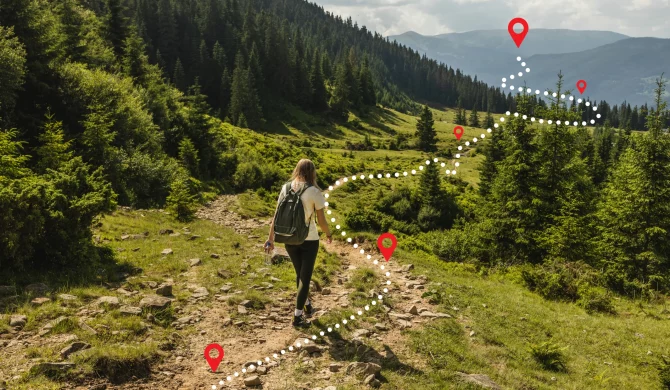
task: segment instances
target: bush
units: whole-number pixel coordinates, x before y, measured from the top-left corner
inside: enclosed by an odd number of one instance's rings
[[[170,193],[166,200],[167,206],[167,210],[174,214],[177,220],[183,222],[187,222],[192,220],[198,207],[198,201],[194,193],[198,193],[193,188],[197,186],[198,182],[185,175],[181,175],[172,183]]]
[[[442,217],[442,213],[438,210],[431,206],[423,206],[420,210],[418,216],[417,221],[420,228],[425,231],[433,230],[439,226],[440,221]]]
[[[612,314],[616,313],[611,297],[608,292],[601,288],[587,286],[579,291],[580,298],[578,301],[578,305],[584,308],[588,314],[592,314],[596,312]]]
[[[256,162],[244,162],[239,164],[233,178],[236,190],[242,191],[250,189],[264,188],[268,190],[272,189],[277,183],[283,183],[282,181],[285,176],[283,172],[277,167],[273,165],[261,165]]]
[[[560,269],[556,270],[546,269],[541,267],[529,268],[522,270],[521,275],[524,283],[530,290],[537,293],[546,299],[555,300],[560,300],[575,301],[579,298],[577,282],[569,273],[565,272]]]
[[[377,233],[389,230],[393,222],[392,218],[377,211],[357,207],[357,208],[352,211],[345,214],[345,224],[351,229],[357,231],[371,231]]]
[[[28,268],[38,269],[42,267],[55,268],[81,260],[95,260],[97,255],[92,244],[92,234],[90,228],[96,215],[115,208],[115,196],[109,183],[103,177],[102,168],[93,170],[78,157],[64,161],[43,175],[36,175],[24,167],[26,159],[21,157],[19,143],[13,141],[14,132],[0,132],[0,151],[4,157],[0,161],[0,270],[16,276],[20,270]]]
[[[565,356],[563,355],[563,351],[566,347],[562,348],[557,345],[550,342],[544,342],[537,345],[531,344],[528,349],[534,360],[541,365],[544,369],[552,371],[565,371],[566,369]]]
[[[670,390],[670,360],[663,356],[659,364],[659,378],[662,389]]]

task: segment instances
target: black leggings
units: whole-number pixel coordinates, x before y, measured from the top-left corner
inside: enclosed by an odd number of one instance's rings
[[[297,287],[298,291],[296,303],[296,309],[302,310],[308,298],[310,283],[319,247],[319,240],[304,241],[301,245],[292,245],[286,244],[285,246],[293,264],[296,274]]]

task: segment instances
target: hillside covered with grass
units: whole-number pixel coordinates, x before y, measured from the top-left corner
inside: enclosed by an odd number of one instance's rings
[[[355,389],[377,386],[387,389],[498,388],[531,389],[560,388],[670,388],[668,293],[670,289],[670,143],[664,78],[656,80],[656,100],[635,118],[636,127],[615,127],[603,116],[594,126],[568,125],[594,117],[587,103],[504,93],[442,64],[438,64],[305,1],[64,1],[14,0],[0,2],[0,349],[0,388],[47,389],[86,387],[115,389],[206,388],[245,366],[324,329],[333,328],[310,347],[240,377],[238,387]],[[263,255],[262,247],[280,188],[301,158],[310,158],[317,166],[319,186],[328,194],[328,215],[337,240],[320,251],[312,294],[321,310],[312,328],[301,334],[288,325],[296,280],[284,254]],[[398,237],[398,250],[385,270],[358,251],[377,254],[376,238],[387,231]],[[227,348],[220,371],[210,372],[202,357],[203,348],[215,340]],[[387,276],[389,295],[349,325],[340,321],[354,315],[382,290]],[[564,84],[560,76],[554,92],[560,97]],[[456,125],[464,127],[460,141],[453,134]]]

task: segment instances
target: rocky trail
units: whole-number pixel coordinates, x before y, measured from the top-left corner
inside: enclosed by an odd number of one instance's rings
[[[172,304],[175,319],[168,347],[161,347],[162,362],[146,366],[146,374],[112,383],[103,378],[89,377],[75,386],[66,384],[63,388],[86,389],[180,389],[325,389],[378,387],[385,380],[381,373],[381,365],[408,372],[424,369],[427,363],[408,350],[406,338],[400,331],[449,315],[440,312],[421,295],[429,287],[427,277],[412,275],[412,264],[400,265],[391,258],[387,264],[377,253],[376,243],[367,242],[351,243],[337,241],[330,244],[323,243],[325,250],[337,257],[337,270],[326,286],[312,285],[310,295],[317,312],[311,320],[320,326],[301,331],[293,328],[291,322],[296,290],[273,287],[279,281],[270,263],[242,261],[237,276],[234,271],[218,271],[221,281],[217,290],[202,287],[198,282],[198,259],[192,259],[187,271],[180,274],[178,282],[166,277],[163,282],[138,282],[152,294],[142,294],[126,282],[121,287],[109,286],[117,296],[101,296],[84,303],[75,296],[67,294],[49,295],[47,286],[39,284],[29,286],[37,295],[52,298],[34,298],[32,306],[57,304],[71,309],[77,316],[63,316],[23,329],[27,322],[34,324],[36,319],[13,313],[8,321],[10,331],[0,335],[0,350],[4,356],[31,356],[38,347],[66,345],[55,358],[2,359],[5,379],[36,368],[53,372],[75,369],[76,365],[69,357],[92,347],[75,336],[84,332],[92,334],[105,333],[105,337],[121,337],[123,333],[107,331],[108,327],[98,321],[99,316],[109,310],[118,310],[120,315],[137,319],[145,335],[142,342],[150,342],[156,320],[151,314],[144,316],[145,309],[164,309]],[[236,214],[235,196],[221,196],[199,211],[198,217],[231,228],[248,239],[251,247],[262,254],[264,238],[251,233],[269,224],[269,219],[247,218]],[[333,313],[364,311],[363,307],[355,307],[350,299],[354,290],[350,282],[361,269],[374,270],[374,289],[366,292],[369,302],[376,301],[377,307],[346,323]],[[244,299],[232,307],[229,302],[245,294],[225,279],[260,275],[268,281],[249,287],[272,299],[260,309]],[[216,372],[212,373],[203,356],[205,347],[211,343],[219,343],[226,353]],[[277,247],[271,263],[285,260],[287,256],[283,248]],[[189,296],[174,304],[173,288]],[[377,299],[383,288],[389,289],[383,300]],[[167,230],[159,233],[177,237],[178,233]],[[372,256],[360,254],[361,249]],[[143,280],[125,275],[128,279]]]
[[[293,329],[290,324],[294,303],[295,291],[290,291],[274,294],[276,304],[261,310],[254,310],[248,323],[230,321],[230,308],[223,303],[205,312],[197,311],[196,333],[184,342],[189,350],[177,352],[175,367],[167,364],[164,369],[176,373],[169,383],[177,389],[229,388],[233,389],[252,388],[275,389],[335,389],[342,383],[378,386],[381,360],[397,360],[396,355],[405,348],[400,330],[417,326],[433,319],[450,316],[442,313],[421,297],[426,287],[427,279],[422,276],[416,277],[410,274],[412,266],[393,264],[392,258],[386,268],[390,273],[391,286],[382,285],[388,278],[379,278],[378,292],[385,286],[389,288],[389,298],[394,300],[393,309],[385,305],[383,313],[377,314],[377,322],[371,326],[358,321],[349,323],[348,327],[352,332],[352,341],[333,337],[319,337],[320,343],[303,344],[305,339],[311,340],[312,334]],[[341,267],[329,286],[313,286],[310,294],[317,311],[312,321],[336,309],[355,309],[347,298],[352,292],[346,285],[355,270],[361,268],[377,268],[378,274],[382,271],[350,244],[340,242],[324,245],[327,251],[338,255]],[[246,220],[232,212],[229,206],[233,198],[220,198],[208,207],[199,211],[198,216],[234,228],[237,232],[247,233],[255,228],[269,224],[269,220]],[[212,373],[203,358],[204,347],[213,341],[224,346],[225,357],[216,373]],[[356,363],[343,362],[340,356],[354,348],[360,355],[362,362]],[[267,269],[240,270],[267,274],[271,281],[271,271]],[[297,381],[289,372],[297,367],[302,373]],[[227,301],[229,292],[212,297],[218,301]],[[286,256],[283,248],[277,247],[274,258]],[[272,356],[283,348],[287,353],[277,359]],[[256,238],[258,250],[262,252],[263,238]],[[379,352],[369,345],[371,341],[384,348]],[[361,248],[372,249],[372,243],[361,243]],[[249,311],[243,304],[237,310],[245,313]],[[294,353],[287,350],[292,344],[295,349]],[[406,362],[398,362],[398,366],[408,366]],[[370,292],[371,301],[377,292]],[[244,375],[241,370],[244,366],[248,370]],[[231,376],[232,381],[227,381],[226,376]],[[412,365],[424,365],[420,361]],[[264,362],[267,356],[271,362]],[[258,366],[259,358],[263,364]]]

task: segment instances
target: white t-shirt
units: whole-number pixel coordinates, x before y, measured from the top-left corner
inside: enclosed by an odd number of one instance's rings
[[[325,198],[319,189],[313,186],[306,189],[301,196],[301,201],[303,205],[306,220],[305,223],[309,225],[309,232],[306,241],[312,241],[319,240],[319,237],[317,229],[317,223],[314,221],[315,211],[323,209],[325,206]],[[291,184],[292,189],[295,191],[300,191],[306,183],[302,182],[297,182],[295,179]],[[284,184],[278,199],[278,203],[286,195],[285,186]]]

